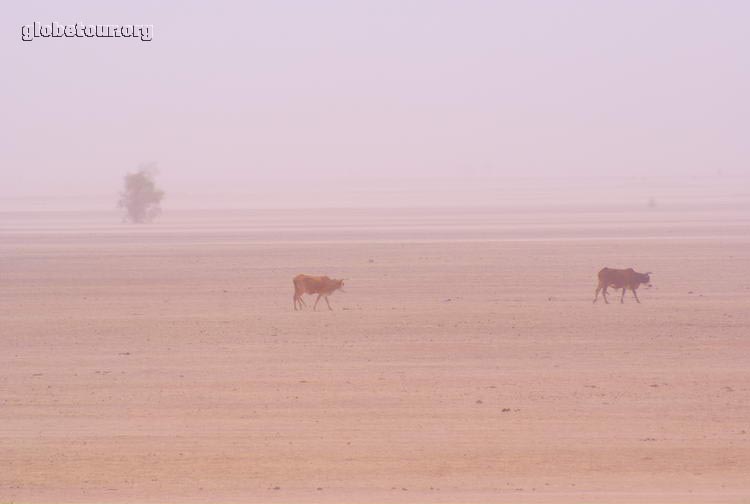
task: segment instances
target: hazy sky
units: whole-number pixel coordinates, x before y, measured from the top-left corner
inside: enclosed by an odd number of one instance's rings
[[[157,161],[163,186],[174,193],[219,194],[304,182],[314,188],[337,179],[539,176],[638,174],[649,175],[741,174],[750,171],[750,1],[466,1],[334,1],[174,2],[10,2],[3,6],[1,44],[0,197],[108,195],[118,190],[122,175],[142,162]],[[21,40],[21,25],[34,23],[153,24],[153,40],[86,38]]]

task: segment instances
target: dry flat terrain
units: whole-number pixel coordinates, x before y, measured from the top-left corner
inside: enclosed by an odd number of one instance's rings
[[[2,214],[0,222],[0,502],[750,502],[750,221],[745,210],[537,213],[533,212],[392,210],[175,213],[150,226],[112,225],[118,217],[106,214]],[[605,265],[653,272],[654,287],[640,292],[641,303],[592,304],[597,271]],[[291,277],[300,272],[348,278],[347,291],[330,297],[335,311],[293,312]]]

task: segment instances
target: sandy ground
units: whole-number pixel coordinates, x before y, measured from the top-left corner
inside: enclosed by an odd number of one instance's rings
[[[202,219],[187,213],[144,228],[112,224],[111,215],[6,215],[0,242],[0,502],[750,502],[750,221],[743,212],[672,214],[666,212],[499,215],[495,212],[333,211],[213,213]],[[642,303],[592,304],[596,272],[604,265],[653,271],[654,288],[640,292]],[[292,276],[301,272],[349,278],[346,291],[330,298],[335,311],[292,312]]]

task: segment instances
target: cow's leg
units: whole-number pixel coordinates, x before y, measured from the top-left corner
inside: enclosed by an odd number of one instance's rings
[[[324,298],[330,311],[332,311],[332,309],[328,299],[328,296],[324,296],[326,297]]]
[[[294,304],[295,312],[299,307],[300,312],[303,306],[306,306],[303,299],[304,289],[299,288],[295,283],[295,289],[293,298],[294,300]]]
[[[640,304],[640,301],[637,295],[636,289],[634,288],[633,287],[632,291],[637,302]]]
[[[608,292],[607,291],[607,286],[605,285],[602,290],[602,296],[606,304],[609,304],[607,297]]]
[[[293,298],[294,311],[297,311],[297,295],[295,294],[294,293]]]
[[[313,307],[313,310],[316,311],[316,308],[318,303],[322,296],[322,294],[318,294],[318,297],[317,297]]]
[[[624,299],[626,291],[626,289],[624,286],[622,289],[621,302],[621,304],[624,304]]]
[[[297,305],[299,306],[299,310],[303,312],[303,307],[307,306],[305,302],[302,293],[295,298],[295,310]]]
[[[596,288],[595,295],[595,299],[594,297],[593,303],[596,303],[599,295],[600,289],[601,291],[601,286],[599,286]]]

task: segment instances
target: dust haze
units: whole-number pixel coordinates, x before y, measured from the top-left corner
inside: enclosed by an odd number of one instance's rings
[[[710,195],[724,198],[747,186],[750,68],[744,63],[750,5],[733,1],[716,4],[701,2],[477,2],[469,7],[452,2],[365,2],[325,1],[307,5],[291,2],[233,4],[222,1],[212,9],[195,2],[130,3],[118,7],[83,1],[8,5],[3,14],[3,68],[12,77],[0,83],[6,101],[0,130],[1,210],[111,210],[122,176],[144,162],[159,162],[161,183],[170,195],[163,209],[314,207],[501,204],[517,179],[526,179],[541,191],[572,197],[560,187],[580,181],[575,201],[624,199],[621,179],[646,177],[634,186],[639,203],[650,196],[645,185],[713,185],[717,175],[724,178],[724,189]],[[154,24],[153,41],[93,38],[20,40],[20,26],[34,22]],[[597,191],[586,191],[584,178],[592,178]]]
[[[0,146],[0,405],[0,502],[633,502],[746,502],[750,497],[750,368],[750,199],[748,3],[683,1],[419,2],[133,2],[117,5],[86,1],[17,3],[3,10]],[[116,38],[21,38],[21,26],[35,23],[153,25],[152,41]]]

